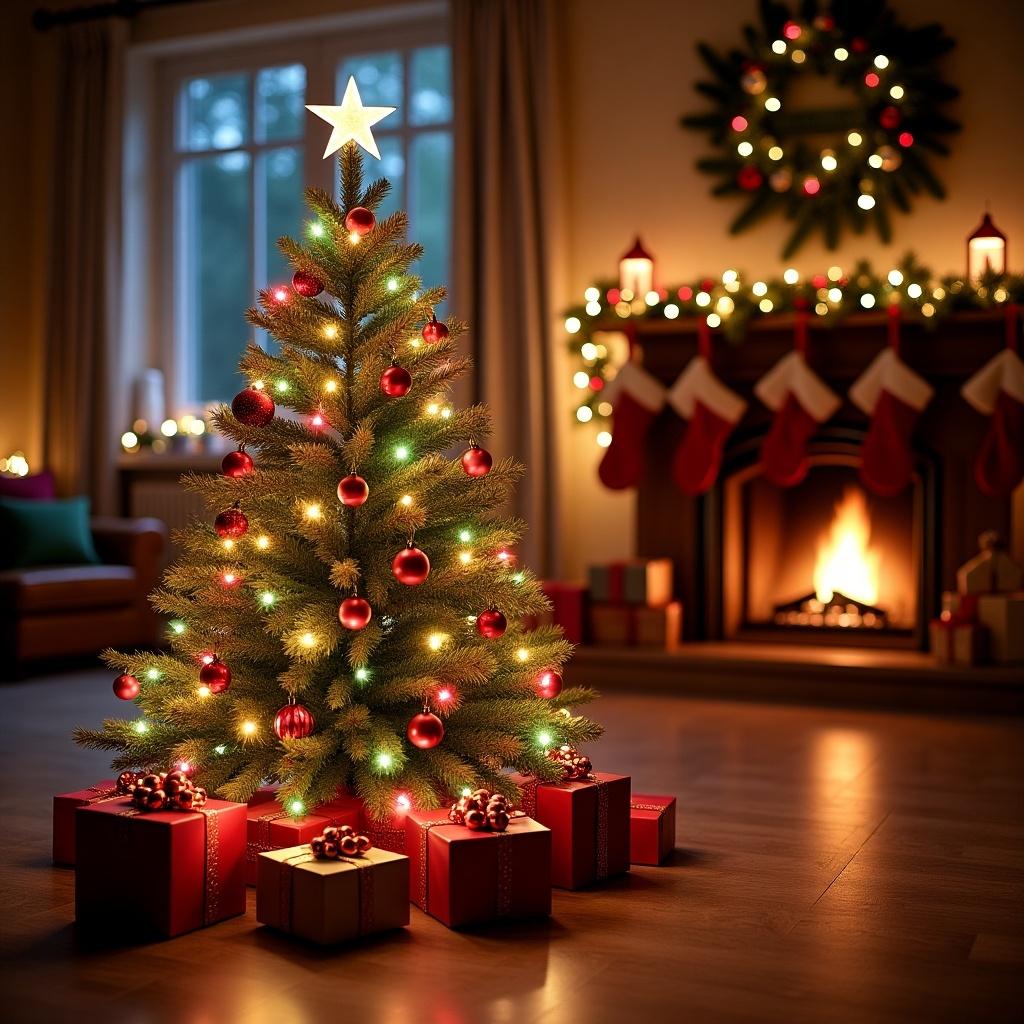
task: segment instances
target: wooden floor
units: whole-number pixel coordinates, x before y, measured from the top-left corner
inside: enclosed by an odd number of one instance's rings
[[[207,1024],[373,1021],[377,1024],[514,1022],[723,1021],[1010,1021],[1024,1017],[1024,757],[1024,726],[1018,721],[968,721],[877,713],[615,695],[593,706],[609,733],[593,752],[598,767],[632,773],[635,790],[679,795],[678,849],[670,866],[640,869],[593,892],[555,893],[552,920],[455,934],[413,908],[409,930],[334,952],[309,948],[258,926],[251,911],[244,917],[169,942],[106,950],[83,946],[73,934],[73,873],[48,865],[50,795],[102,777],[104,756],[77,750],[66,737],[72,725],[118,711],[106,675],[80,673],[3,687],[5,735],[2,748],[2,955],[6,982],[0,1016],[6,1021],[57,1021],[70,1010],[78,1020]],[[145,867],[125,865],[126,881]]]

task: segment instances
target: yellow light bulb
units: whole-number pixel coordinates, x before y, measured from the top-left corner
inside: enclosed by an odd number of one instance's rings
[[[197,694],[199,697],[204,698],[210,696],[211,692],[208,686],[204,685],[198,686]]]
[[[464,565],[469,565],[472,561],[472,554],[468,551],[463,551],[459,553],[459,558],[460,562]]]
[[[410,507],[413,503],[413,498],[411,495],[407,494],[402,496],[400,500],[400,504],[404,507]]]
[[[325,392],[333,394],[337,391],[338,385],[337,381],[330,379],[325,381],[324,388]]]
[[[257,547],[261,550],[265,550],[269,548],[270,542],[269,538],[265,535],[261,535],[256,539],[256,543]]]
[[[257,730],[257,726],[256,723],[250,720],[246,720],[241,725],[240,730],[244,736],[251,736],[255,734]]]
[[[432,402],[427,406],[426,410],[428,415],[435,416],[439,413],[440,407],[438,403]]]
[[[516,655],[519,661],[524,662],[528,661],[530,656],[529,650],[525,648],[519,648],[516,653]]]
[[[233,549],[235,545],[235,541],[230,538],[226,538],[222,541],[222,545],[224,549],[229,551]]]
[[[326,339],[331,340],[335,339],[338,334],[338,329],[336,325],[332,324],[327,324],[323,330],[323,335]]]
[[[318,520],[321,515],[321,510],[319,504],[308,504],[305,509],[305,516],[311,520]]]
[[[316,643],[316,636],[311,632],[305,632],[300,639],[302,644],[307,647],[313,647]]]
[[[427,640],[427,644],[430,650],[435,651],[440,650],[444,642],[444,635],[439,633],[433,633],[435,634],[430,634]]]
[[[256,390],[263,390],[265,386],[264,380],[259,379],[252,382],[251,387]]]
[[[355,245],[359,243],[360,237],[358,233],[353,231],[349,235],[349,240],[350,244]]]

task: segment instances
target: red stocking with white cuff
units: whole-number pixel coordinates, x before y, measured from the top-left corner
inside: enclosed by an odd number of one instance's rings
[[[760,462],[763,476],[776,486],[789,487],[798,484],[806,475],[808,469],[807,444],[817,429],[835,413],[841,403],[839,398],[808,366],[802,352],[794,350],[778,362],[754,387],[755,394],[774,414],[771,427],[762,445]]]
[[[880,353],[850,388],[849,397],[871,420],[861,452],[860,479],[871,491],[883,497],[898,495],[910,483],[913,467],[912,433],[921,412],[934,395],[931,386],[900,359],[893,348],[889,347]]]
[[[977,486],[988,497],[1008,496],[1024,478],[1024,362],[1009,346],[992,359],[966,382],[961,389],[962,397],[977,410],[991,419],[975,459],[974,473]]]
[[[666,398],[666,388],[634,362],[629,362],[620,371],[613,385],[616,390],[614,401],[612,441],[598,467],[599,478],[607,488],[618,490],[634,487],[641,481],[644,465],[644,443],[651,423],[664,406]]]
[[[745,411],[747,402],[723,384],[714,374],[706,357],[700,354],[692,359],[668,393],[669,404],[689,424],[674,457],[672,473],[677,486],[687,495],[698,496],[706,492],[717,479],[725,442]]]

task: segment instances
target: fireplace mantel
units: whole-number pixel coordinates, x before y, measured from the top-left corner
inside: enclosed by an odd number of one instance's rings
[[[986,498],[975,486],[971,467],[988,422],[962,399],[959,390],[964,381],[1005,345],[1005,319],[1002,310],[956,313],[933,325],[911,320],[901,326],[901,357],[932,384],[936,393],[919,420],[915,436],[922,457],[931,467],[929,487],[933,487],[927,571],[923,583],[923,620],[938,615],[941,590],[954,588],[956,568],[977,551],[978,534],[992,528],[1019,542],[1024,531],[1024,488],[1019,488],[1014,500]],[[637,555],[649,557],[672,556],[677,568],[676,588],[684,603],[686,640],[723,641],[720,556],[722,504],[720,486],[697,500],[679,492],[665,468],[683,433],[683,422],[667,408],[654,423],[647,447],[647,467],[637,495]],[[743,341],[731,342],[716,332],[713,336],[712,362],[717,376],[748,400],[747,412],[729,440],[724,463],[756,448],[770,424],[771,414],[753,395],[753,384],[793,347],[795,317],[782,315],[751,323]],[[808,362],[845,401],[827,428],[862,437],[868,420],[845,396],[851,383],[887,344],[886,312],[864,312],[826,329],[809,323]],[[696,320],[635,319],[627,322],[636,360],[668,387],[698,351]],[[602,329],[624,331],[622,320],[600,325]]]

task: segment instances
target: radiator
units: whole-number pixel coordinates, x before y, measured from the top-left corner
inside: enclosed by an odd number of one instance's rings
[[[130,497],[130,509],[132,517],[151,517],[164,521],[170,532],[186,527],[193,518],[203,518],[205,508],[201,496],[193,492],[186,491],[176,479],[158,480],[137,479],[131,482]],[[182,552],[170,539],[167,561],[176,560]]]

